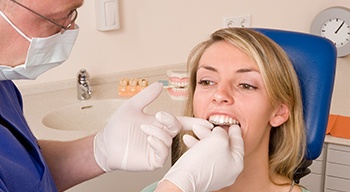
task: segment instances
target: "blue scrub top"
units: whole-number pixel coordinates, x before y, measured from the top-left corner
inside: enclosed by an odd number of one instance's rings
[[[46,163],[42,155],[36,139],[30,130],[23,114],[22,99],[21,95],[12,81],[0,81],[0,191],[19,192],[31,191],[50,192],[56,192],[57,190],[50,172]]]

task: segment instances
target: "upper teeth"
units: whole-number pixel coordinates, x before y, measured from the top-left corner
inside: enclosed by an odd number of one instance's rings
[[[232,125],[234,124],[239,125],[239,122],[237,120],[227,116],[223,115],[213,115],[209,117],[209,121],[214,124],[217,125]]]

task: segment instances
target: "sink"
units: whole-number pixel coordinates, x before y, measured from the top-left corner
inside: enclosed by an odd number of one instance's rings
[[[125,100],[121,99],[111,99],[107,100],[92,100],[82,101],[61,107],[54,110],[48,113],[43,117],[42,122],[45,126],[53,129],[64,130],[86,131],[91,131],[98,130],[104,127],[107,123],[111,116],[116,110]]]

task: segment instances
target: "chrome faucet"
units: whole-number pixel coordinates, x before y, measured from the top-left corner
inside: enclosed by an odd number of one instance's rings
[[[79,100],[86,100],[91,98],[92,93],[92,89],[89,82],[89,75],[85,69],[81,69],[78,74],[77,85],[77,96]]]

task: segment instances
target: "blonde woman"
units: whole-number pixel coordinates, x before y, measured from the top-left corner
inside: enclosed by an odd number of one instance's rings
[[[233,184],[216,190],[222,192],[230,191],[241,192],[250,192],[254,191],[265,192],[307,192],[304,188],[294,183],[293,175],[298,166],[302,161],[306,146],[300,89],[297,76],[291,63],[286,54],[276,43],[260,33],[251,29],[241,28],[220,29],[212,34],[210,39],[197,45],[190,54],[188,61],[188,65],[190,72],[190,87],[186,115],[205,119],[227,131],[234,125],[240,126],[244,143],[244,168]],[[184,144],[182,139],[185,132],[181,132],[175,139],[173,146],[173,163],[177,166],[175,162],[186,152],[187,148]],[[176,184],[177,178],[166,175],[163,180],[169,180]],[[225,178],[225,174],[215,176]]]

